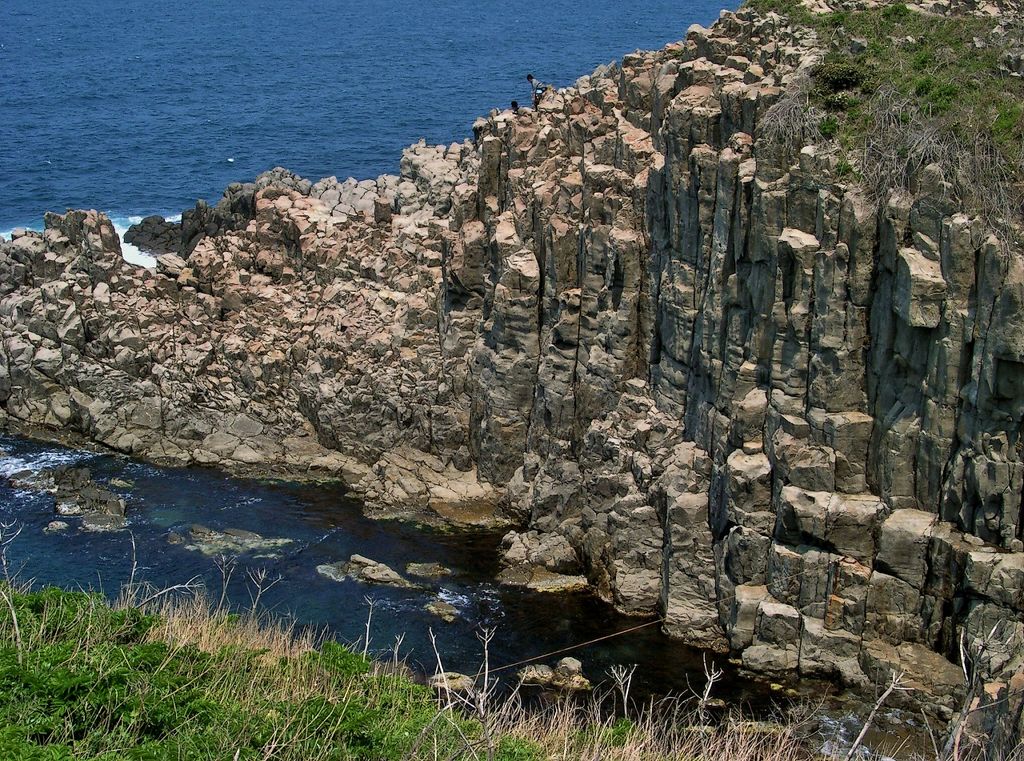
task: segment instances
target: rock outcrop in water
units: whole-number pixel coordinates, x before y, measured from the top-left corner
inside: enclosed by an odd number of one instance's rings
[[[93,211],[47,216],[44,233],[18,232],[0,247],[0,401],[12,420],[75,430],[114,449],[163,462],[209,464],[244,471],[340,475],[378,512],[435,511],[447,519],[484,520],[497,506],[531,531],[567,548],[600,594],[628,613],[662,615],[667,633],[702,647],[739,652],[750,669],[833,676],[859,686],[899,671],[946,716],[963,690],[958,650],[988,638],[989,699],[1014,707],[1024,661],[1024,472],[1019,435],[1024,413],[1024,251],[1002,243],[950,200],[940,177],[925,174],[915,195],[895,194],[879,209],[835,171],[836,158],[825,146],[771,142],[758,129],[766,112],[820,55],[813,33],[743,9],[661,51],[637,54],[545,99],[537,112],[496,113],[476,123],[477,144],[411,147],[402,158],[402,176],[366,183],[308,182],[278,170],[183,215],[179,251],[153,271],[125,265],[110,221]]]
[[[167,221],[162,216],[152,215],[144,218],[138,223],[132,225],[125,233],[123,238],[124,243],[134,245],[143,252],[156,256],[168,254],[177,254],[182,244],[181,223]]]
[[[63,516],[80,516],[82,529],[90,531],[106,531],[122,529],[125,524],[126,504],[123,497],[92,480],[91,471],[87,468],[66,466],[55,469],[52,474],[55,491],[55,509],[57,514]]]

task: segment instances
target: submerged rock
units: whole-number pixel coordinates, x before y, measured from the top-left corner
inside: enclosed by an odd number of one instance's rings
[[[425,610],[441,619],[447,623],[452,623],[459,618],[459,610],[453,605],[441,599],[436,599],[427,603],[424,607]]]
[[[55,509],[58,514],[64,516],[82,516],[82,529],[90,531],[106,531],[119,530],[125,526],[126,503],[122,497],[93,481],[89,468],[65,466],[53,470],[52,474],[55,491]]]
[[[316,567],[319,574],[336,581],[350,579],[361,582],[403,588],[414,588],[415,586],[389,566],[354,553],[349,560],[331,564],[324,564]]]
[[[96,532],[104,532],[121,530],[125,527],[126,522],[124,517],[102,513],[84,513],[82,517],[80,526],[83,531]]]
[[[450,575],[452,570],[438,563],[410,563],[406,565],[406,573],[412,576],[423,578],[439,578]]]
[[[79,515],[85,513],[96,513],[124,517],[125,511],[125,502],[123,498],[92,480],[90,468],[65,466],[52,471],[56,493],[55,499],[57,513],[64,515]]]
[[[286,538],[268,538],[254,532],[240,529],[232,529],[216,530],[200,524],[193,524],[185,533],[171,532],[168,536],[168,541],[173,544],[183,544],[187,549],[199,551],[208,556],[229,555],[227,556],[259,552],[259,556],[277,556],[273,551],[292,543],[293,540]]]
[[[48,492],[53,493],[56,489],[53,479],[52,471],[46,470],[34,471],[30,469],[26,469],[14,472],[7,476],[7,481],[13,488],[39,492]]]

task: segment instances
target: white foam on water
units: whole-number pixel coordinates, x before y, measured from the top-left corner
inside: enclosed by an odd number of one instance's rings
[[[36,473],[46,469],[75,464],[97,457],[94,453],[77,451],[44,451],[34,455],[25,455],[17,456],[11,455],[0,457],[0,477],[9,478],[15,474],[27,472]]]
[[[121,241],[122,256],[126,262],[151,269],[156,267],[155,257],[142,251],[136,246],[125,242],[124,237],[129,227],[143,221],[145,215],[131,215],[127,216],[111,216],[110,218]],[[167,221],[172,223],[181,222],[181,213],[165,215],[160,215]]]
[[[15,229],[35,229],[24,225],[19,225],[10,228],[4,230],[0,230],[0,238],[3,238],[5,240],[10,240]]]
[[[464,609],[472,603],[472,598],[468,595],[459,593],[442,587],[438,590],[437,595],[438,599],[459,609]]]
[[[120,239],[122,256],[126,262],[151,269],[156,267],[155,257],[143,252],[135,245],[125,242],[124,237],[129,227],[142,221],[143,217],[134,215],[126,217],[111,217],[111,221]]]
[[[115,228],[121,240],[122,253],[126,261],[148,267],[154,266],[153,257],[142,252],[136,247],[124,242],[123,237],[129,227],[139,223],[144,219],[145,215],[132,214],[134,215],[108,215]],[[24,224],[0,230],[0,237],[10,241],[14,230],[21,229],[41,231],[41,226],[30,224]],[[182,216],[180,212],[175,214],[161,215],[165,220],[172,223],[176,223],[181,221]]]

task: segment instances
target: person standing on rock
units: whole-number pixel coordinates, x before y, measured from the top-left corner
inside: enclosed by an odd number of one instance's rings
[[[532,90],[533,106],[535,110],[538,106],[542,98],[551,88],[551,86],[543,83],[536,79],[532,73],[527,75],[527,80],[530,84]]]

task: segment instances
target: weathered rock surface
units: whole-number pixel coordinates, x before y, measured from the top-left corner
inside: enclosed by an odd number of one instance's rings
[[[51,472],[55,491],[55,511],[60,516],[81,516],[81,528],[88,531],[104,531],[117,530],[124,527],[126,507],[125,500],[117,494],[93,481],[89,468],[63,466]]]
[[[182,227],[180,222],[171,222],[158,215],[152,215],[145,218],[128,228],[124,235],[124,242],[135,246],[144,252],[157,257],[164,255],[176,255],[181,247],[182,233]]]
[[[291,539],[285,538],[265,537],[255,532],[231,528],[223,530],[217,530],[198,524],[193,524],[185,533],[172,532],[169,536],[169,541],[174,544],[182,544],[188,549],[195,550],[211,557],[222,556],[234,556],[253,552],[257,557],[274,555],[282,548],[292,543]]]
[[[317,565],[317,572],[328,578],[338,581],[349,579],[369,584],[374,584],[404,588],[412,588],[416,586],[410,582],[389,566],[357,554],[353,554],[349,560],[332,564]]]
[[[429,563],[408,563],[405,570],[408,575],[424,578],[436,579],[446,576],[451,575],[452,570],[438,563],[431,562]]]
[[[521,533],[513,531],[504,536],[502,542],[502,564],[506,567],[498,574],[497,581],[509,586],[522,586],[536,591],[553,593],[579,591],[588,588],[587,578],[580,573],[581,569],[578,557],[570,542],[562,535],[555,533],[542,534],[536,531]]]
[[[589,589],[588,577],[581,575],[569,575],[552,572],[538,566],[516,566],[501,570],[496,579],[502,584],[513,587],[524,587],[534,591],[546,593],[558,593],[577,592]]]
[[[520,670],[517,674],[520,684],[567,692],[584,692],[592,689],[592,683],[582,674],[582,665],[580,661],[571,657],[567,657],[560,660],[554,668],[544,665],[529,665]]]
[[[428,680],[427,685],[438,693],[445,694],[453,693],[464,695],[470,695],[475,693],[475,680],[470,676],[456,672],[443,672],[431,676]]]
[[[423,607],[426,611],[436,616],[447,623],[452,623],[458,619],[459,615],[458,609],[453,605],[441,599],[437,599],[429,602]]]
[[[665,49],[632,55],[548,97],[539,111],[495,112],[478,123],[476,144],[410,147],[397,177],[313,184],[279,169],[183,214],[180,250],[153,272],[125,265],[110,221],[94,211],[47,216],[43,233],[19,231],[0,247],[0,406],[12,420],[72,429],[114,449],[162,462],[342,478],[378,512],[491,516],[498,505],[525,528],[509,542],[510,574],[528,582],[576,562],[596,591],[626,613],[662,615],[668,633],[707,648],[739,650],[750,668],[822,673],[859,685],[905,669],[940,714],[957,703],[962,686],[950,671],[962,634],[969,647],[994,629],[1010,640],[1021,630],[1024,466],[1019,435],[1024,413],[1024,251],[1002,243],[950,201],[940,176],[926,167],[916,195],[895,194],[878,209],[834,169],[834,151],[803,134],[787,145],[771,142],[761,128],[765,115],[822,52],[813,32],[743,9]],[[1019,672],[1019,657],[993,664],[1004,685]]]

